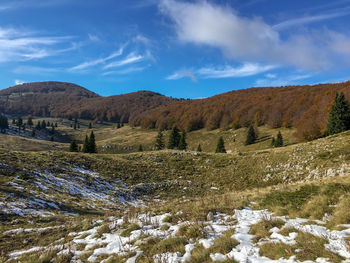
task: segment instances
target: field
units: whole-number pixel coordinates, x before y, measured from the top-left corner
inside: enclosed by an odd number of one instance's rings
[[[271,136],[276,136],[278,131],[264,126],[259,128],[258,142],[249,146],[244,145],[246,129],[230,130],[196,131],[188,134],[188,151],[168,150],[152,151],[157,131],[125,126],[118,129],[111,122],[92,126],[99,149],[99,154],[68,153],[69,142],[60,143],[17,136],[1,135],[0,140],[0,220],[0,262],[74,262],[79,260],[86,262],[210,262],[218,261],[239,262],[246,260],[277,260],[281,262],[301,262],[307,260],[318,263],[323,258],[328,258],[330,263],[350,259],[349,243],[350,225],[350,131],[340,134],[305,143],[298,143],[293,136],[294,129],[281,129],[286,146],[279,148],[271,148]],[[70,122],[48,119],[58,122],[57,131],[81,141],[90,130],[87,122],[80,121],[80,128],[72,129]],[[214,154],[218,136],[224,137],[227,154]],[[138,144],[143,144],[144,152],[137,152]],[[199,143],[204,152],[194,152]],[[247,249],[253,252],[246,254]]]

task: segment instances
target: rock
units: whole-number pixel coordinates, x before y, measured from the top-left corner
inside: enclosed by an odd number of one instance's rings
[[[210,211],[207,215],[207,221],[213,221],[214,220],[214,216],[212,212]]]
[[[326,172],[327,177],[333,177],[337,175],[337,171],[334,169],[328,169]]]

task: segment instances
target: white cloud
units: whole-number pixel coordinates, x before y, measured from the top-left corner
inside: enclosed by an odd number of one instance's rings
[[[272,69],[276,68],[276,66],[270,65],[260,65],[256,63],[245,63],[241,66],[237,67],[227,66],[219,68],[215,68],[211,67],[202,68],[197,71],[199,75],[200,75],[204,78],[226,78],[241,77],[245,77],[254,75],[271,70]]]
[[[137,72],[140,72],[146,69],[148,67],[131,67],[129,68],[124,69],[115,71],[109,71],[102,73],[102,76],[115,75],[125,75]]]
[[[350,10],[349,9],[347,10],[343,10],[325,14],[311,16],[307,16],[299,18],[291,19],[280,23],[273,26],[274,29],[278,30],[282,30],[290,27],[295,26],[311,23],[322,21],[349,15],[350,14]]]
[[[264,78],[256,80],[254,86],[259,87],[265,87],[278,86],[297,85],[299,80],[304,80],[309,78],[313,76],[310,74],[292,74],[288,76],[280,77],[276,75],[270,76],[267,74]]]
[[[106,57],[89,61],[84,62],[78,65],[71,68],[70,70],[74,70],[72,71],[79,70],[83,70],[100,64],[104,64],[106,62],[123,54],[123,52],[124,48],[122,46],[119,50],[114,52],[110,55]]]
[[[15,85],[21,85],[25,83],[24,81],[19,80],[15,80]]]
[[[74,44],[70,47],[62,48],[62,44],[67,44],[72,37],[56,37],[38,36],[33,32],[11,28],[6,28],[0,27],[0,62],[15,61],[19,61],[37,59],[53,56],[76,49],[78,45]]]
[[[101,41],[99,37],[96,35],[90,34],[89,32],[88,36],[90,41],[96,42],[100,42]]]
[[[138,55],[134,52],[132,52],[125,58],[121,60],[112,62],[103,67],[105,69],[113,68],[118,67],[124,66],[130,64],[136,63],[142,61],[144,58],[144,56],[140,55]]]
[[[232,78],[246,77],[255,75],[277,68],[273,65],[261,65],[257,63],[245,63],[237,67],[233,67],[229,65],[217,67],[204,67],[194,71],[194,73],[189,70],[180,70],[174,73],[166,78],[168,80],[176,80],[187,77],[193,80],[193,82],[197,82],[196,75],[200,78],[207,79]],[[268,75],[273,76],[273,73]]]
[[[176,80],[188,77],[189,78],[194,82],[197,82],[197,79],[195,75],[189,70],[180,70],[176,72],[166,78],[168,80]]]
[[[161,0],[159,7],[161,12],[169,17],[174,24],[178,39],[184,43],[190,43],[200,45],[206,45],[218,48],[229,58],[241,61],[260,62],[258,63],[292,66],[299,69],[319,71],[327,68],[333,64],[337,64],[333,59],[333,54],[328,42],[330,35],[326,32],[318,32],[314,34],[307,33],[303,35],[292,34],[288,37],[282,39],[278,31],[272,26],[266,23],[261,18],[249,18],[240,16],[232,9],[227,6],[223,7],[209,3],[205,1],[191,2],[183,2],[172,0]]]

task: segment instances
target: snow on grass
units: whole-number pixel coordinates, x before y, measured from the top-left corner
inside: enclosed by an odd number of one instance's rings
[[[53,226],[41,228],[23,228],[13,229],[3,232],[3,235],[14,235],[24,233],[38,232],[42,232],[48,230],[60,228],[64,228],[64,225],[59,225],[61,226]]]
[[[325,245],[326,249],[345,258],[344,262],[350,262],[350,257],[349,250],[344,239],[350,236],[350,228],[342,231],[330,231],[323,226],[307,224],[308,220],[304,219],[289,219],[285,217],[273,217],[272,214],[265,210],[261,210],[241,209],[243,210],[236,210],[233,216],[222,214],[216,214],[213,220],[201,222],[202,230],[205,234],[205,237],[198,240],[190,238],[185,246],[185,254],[178,251],[167,252],[152,255],[154,262],[164,263],[181,262],[187,262],[191,260],[191,256],[193,249],[200,244],[205,248],[211,249],[210,259],[214,261],[219,261],[234,260],[241,263],[245,262],[260,263],[274,262],[287,263],[299,263],[295,255],[287,259],[283,258],[275,260],[270,259],[259,254],[259,246],[263,243],[283,243],[289,245],[294,245],[298,234],[292,231],[288,236],[283,236],[278,232],[286,228],[291,228],[323,238],[329,243]],[[97,262],[101,256],[109,256],[116,255],[126,257],[131,251],[137,254],[125,261],[129,263],[133,263],[142,254],[148,251],[142,251],[138,245],[138,241],[147,240],[147,238],[152,237],[162,240],[177,236],[182,225],[188,225],[195,224],[195,222],[180,222],[176,224],[172,224],[162,221],[172,214],[167,213],[161,215],[151,216],[147,214],[142,214],[137,216],[128,222],[139,225],[140,229],[131,231],[127,237],[121,234],[125,228],[125,223],[122,218],[110,217],[106,219],[110,229],[115,229],[110,233],[99,233],[103,225],[96,226],[88,230],[77,233],[71,233],[68,235],[74,237],[69,245],[69,249],[62,245],[59,254],[71,253],[74,255],[73,262],[78,260],[83,255],[88,255],[88,262]],[[253,242],[254,235],[249,234],[251,226],[260,222],[268,219],[272,220],[277,218],[282,220],[286,223],[280,228],[275,227],[270,230],[271,235],[258,243]],[[234,228],[234,233],[231,237],[237,240],[239,244],[226,254],[218,253],[213,245],[216,239],[220,238],[225,232]],[[39,247],[35,247],[31,249],[23,251],[16,251],[9,254],[9,258],[17,258],[23,254],[44,250],[44,248]],[[321,257],[313,262],[326,263],[330,262],[329,260]],[[23,230],[18,229],[10,230],[5,234],[17,233]],[[162,230],[164,225],[168,226],[167,230]],[[34,230],[35,231],[44,231],[43,228]],[[102,220],[97,222],[103,224]],[[28,228],[26,231],[33,231]],[[52,246],[57,249],[58,246]],[[304,261],[310,263],[313,261]]]

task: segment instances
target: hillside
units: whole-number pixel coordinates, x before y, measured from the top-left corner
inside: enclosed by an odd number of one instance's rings
[[[323,84],[311,86],[297,86],[277,87],[255,88],[233,91],[205,99],[195,100],[175,103],[140,114],[131,120],[132,125],[147,128],[170,129],[174,124],[188,131],[204,128],[211,130],[219,128],[230,128],[236,125],[245,126],[253,121],[258,125],[266,124],[273,128],[284,127],[297,127],[297,138],[309,140],[319,137],[325,132],[329,109],[334,100],[336,92],[344,92],[347,99],[350,100],[350,82],[333,84]]]
[[[38,82],[14,86],[0,91],[0,112],[13,115],[28,115],[48,117],[73,117],[101,121],[128,122],[130,116],[171,103],[179,100],[164,96],[158,93],[147,91],[142,91],[126,94],[107,97],[102,97],[84,88],[74,84],[62,82]]]
[[[339,134],[311,142],[292,145],[277,149],[253,150],[242,153],[223,154],[188,152],[170,150],[116,155],[100,154],[96,155],[55,151],[47,152],[27,152],[0,150],[0,222],[0,262],[85,262],[213,262],[217,261],[236,262],[283,262],[294,263],[305,262],[347,262],[350,258],[350,216],[348,208],[350,188],[349,173],[349,132]]]

